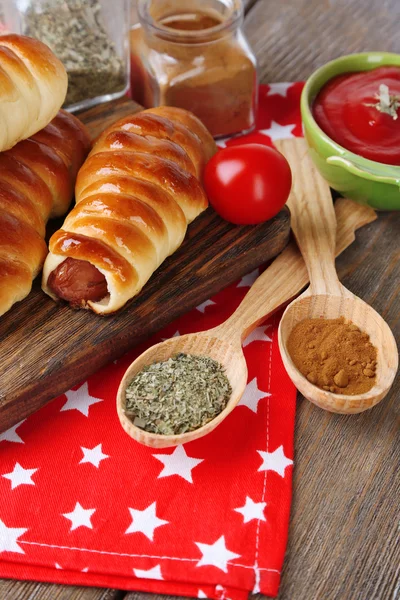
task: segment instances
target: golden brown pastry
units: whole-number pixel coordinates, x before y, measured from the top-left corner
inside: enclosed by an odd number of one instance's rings
[[[61,230],[55,233],[50,240],[49,253],[43,269],[43,290],[55,299],[64,299],[76,308],[89,308],[100,315],[115,312],[139,292],[158,266],[179,247],[184,238],[188,224],[207,208],[208,202],[200,181],[205,164],[217,149],[213,138],[197,118],[185,110],[168,107],[158,107],[124,118],[111,126],[101,135],[78,175],[76,187],[76,206],[67,217]]]
[[[38,40],[24,36],[13,34],[0,36],[0,151],[8,150],[21,140],[30,137],[46,126],[56,115],[63,103],[67,92],[67,74],[62,64],[47,46]]]
[[[90,148],[89,135],[81,122],[69,113],[60,111],[49,125],[32,137],[19,143],[11,149],[0,154],[0,315],[6,312],[16,302],[27,296],[31,289],[32,281],[40,271],[47,253],[47,247],[44,239],[47,220],[52,216],[59,216],[65,214],[72,199],[74,186],[78,169],[83,162]]]

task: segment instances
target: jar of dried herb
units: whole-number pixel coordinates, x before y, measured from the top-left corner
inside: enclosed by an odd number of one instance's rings
[[[62,0],[7,0],[7,21],[11,30],[39,39],[48,45],[63,63],[68,73],[68,91],[64,106],[73,112],[121,96],[127,91],[129,83],[129,28],[130,0]]]
[[[140,23],[134,26],[131,31],[132,73],[132,93],[135,100],[147,107],[166,105],[181,107],[191,111],[198,116],[215,137],[250,131],[254,126],[257,95],[257,77],[255,57],[243,33],[243,0],[138,0],[138,15]]]

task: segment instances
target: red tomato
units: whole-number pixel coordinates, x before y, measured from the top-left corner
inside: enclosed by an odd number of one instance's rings
[[[284,205],[289,195],[292,181],[291,171],[288,163],[284,156],[276,150],[260,144],[247,144],[224,148],[215,154],[207,164],[205,169],[204,180],[205,189],[211,204],[217,213],[226,220],[236,224],[256,224],[270,219],[276,215]]]

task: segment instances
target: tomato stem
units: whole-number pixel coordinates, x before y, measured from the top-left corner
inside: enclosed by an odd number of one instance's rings
[[[379,112],[387,114],[392,116],[393,120],[397,120],[398,116],[397,112],[400,106],[400,98],[395,95],[390,95],[389,88],[386,84],[380,84],[379,91],[374,97],[379,101],[374,104],[367,104],[367,106],[371,106],[376,108]]]

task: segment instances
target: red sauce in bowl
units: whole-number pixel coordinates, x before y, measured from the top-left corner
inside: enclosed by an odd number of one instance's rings
[[[329,81],[321,90],[317,96],[313,105],[313,115],[320,128],[334,141],[350,151],[368,159],[387,164],[400,166],[400,67],[379,67],[370,71],[344,74],[336,77]],[[378,97],[382,83],[388,87],[390,96],[398,98],[398,103],[392,103],[391,115],[378,109],[377,105],[383,106]]]

